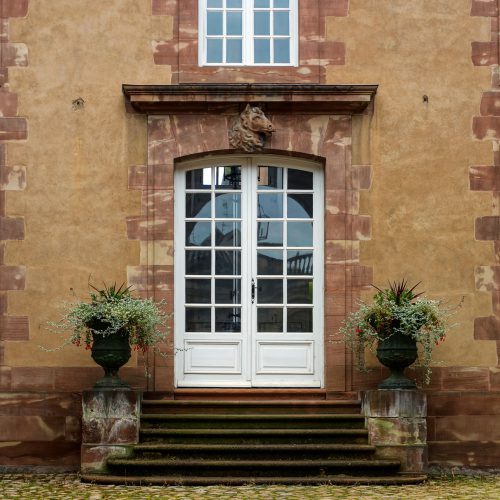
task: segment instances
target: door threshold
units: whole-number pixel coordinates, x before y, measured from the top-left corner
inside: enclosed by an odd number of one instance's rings
[[[279,399],[285,400],[292,399],[301,399],[322,400],[326,399],[327,393],[325,389],[289,388],[285,389],[281,388],[222,388],[179,388],[174,390],[173,395],[174,399],[229,399],[233,400],[242,399],[246,400]]]

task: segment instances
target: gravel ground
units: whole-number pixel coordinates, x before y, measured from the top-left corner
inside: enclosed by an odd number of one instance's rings
[[[101,500],[135,499],[139,500],[156,499],[165,499],[184,500],[191,499],[244,500],[248,499],[265,500],[275,499],[298,500],[338,500],[342,499],[359,500],[380,500],[390,499],[413,500],[474,500],[500,500],[500,476],[473,477],[469,476],[450,476],[431,479],[421,486],[349,486],[258,486],[252,485],[236,487],[213,486],[207,487],[161,487],[103,486],[80,483],[77,474],[28,475],[0,474],[0,500],[70,499]]]

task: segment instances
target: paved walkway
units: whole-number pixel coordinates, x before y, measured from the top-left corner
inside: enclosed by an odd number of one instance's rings
[[[199,499],[240,500],[254,499],[259,500],[385,500],[500,500],[500,476],[490,477],[448,477],[444,479],[431,479],[424,485],[403,487],[363,486],[354,487],[332,486],[258,486],[224,487],[220,486],[200,487],[149,487],[101,486],[80,483],[77,476],[73,474],[61,475],[10,475],[0,475],[0,500],[56,500],[60,499],[101,500],[135,499],[139,500],[156,499],[191,500]]]

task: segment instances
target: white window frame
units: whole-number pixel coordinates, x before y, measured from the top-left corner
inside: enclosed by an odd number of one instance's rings
[[[198,60],[199,66],[226,66],[230,67],[247,66],[277,66],[294,67],[298,66],[298,41],[299,37],[298,26],[298,0],[290,0],[290,63],[254,63],[254,38],[269,38],[273,39],[273,36],[260,36],[254,37],[253,14],[253,0],[242,0],[243,10],[243,14],[242,63],[210,63],[206,61],[207,39],[206,15],[207,7],[207,0],[199,0],[199,8],[198,12],[199,24],[199,46]],[[222,38],[231,38],[223,34]]]

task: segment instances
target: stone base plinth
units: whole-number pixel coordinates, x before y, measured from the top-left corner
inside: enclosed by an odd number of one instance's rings
[[[127,456],[130,452],[131,446],[138,443],[140,418],[140,396],[138,392],[125,389],[93,389],[82,393],[82,433],[81,466],[82,472],[106,472],[106,459],[111,455]]]
[[[363,393],[362,397],[363,413],[366,418],[366,423],[369,434],[370,443],[377,447],[377,455],[382,458],[392,458],[401,460],[401,472],[418,473],[425,471],[427,467],[427,433],[426,420],[427,410],[426,395],[416,390],[371,390]]]

